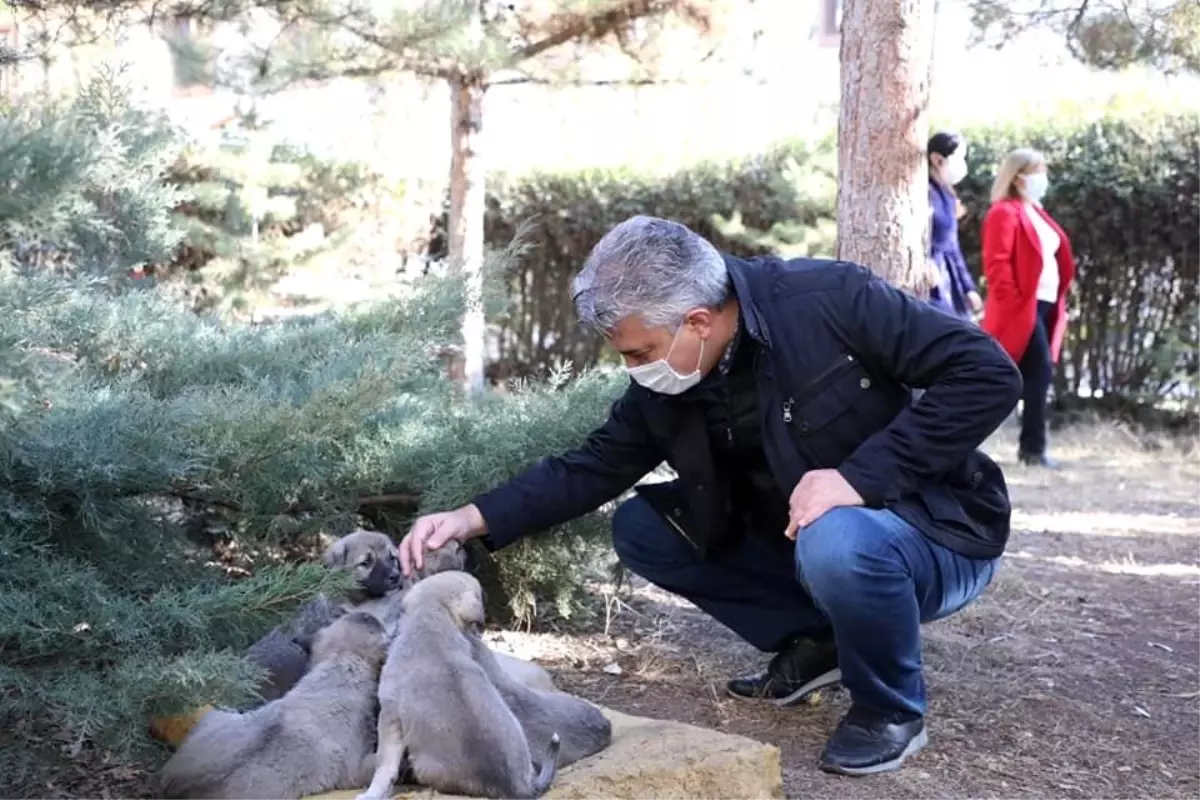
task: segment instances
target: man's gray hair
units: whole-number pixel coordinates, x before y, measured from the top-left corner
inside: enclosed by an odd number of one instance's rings
[[[675,332],[688,311],[700,307],[714,308],[723,305],[730,292],[728,270],[721,255],[712,244],[683,225],[672,221],[640,215],[626,220],[613,228],[594,246],[573,285],[573,297],[578,316],[582,324],[609,332],[623,319],[638,315],[647,327],[665,327]]]

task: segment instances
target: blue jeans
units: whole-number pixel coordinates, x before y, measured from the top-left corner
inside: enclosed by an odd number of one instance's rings
[[[779,651],[797,636],[818,637],[832,633],[837,643],[842,681],[855,703],[886,712],[926,713],[926,690],[921,670],[920,624],[950,615],[978,597],[991,582],[999,561],[968,558],[937,544],[890,511],[859,508],[835,508],[800,533],[794,545],[779,532],[741,532],[703,559],[639,496],[622,503],[613,518],[613,547],[625,567],[665,590],[684,597],[761,651]]]

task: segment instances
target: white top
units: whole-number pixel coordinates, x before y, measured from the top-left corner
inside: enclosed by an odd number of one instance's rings
[[[1057,232],[1050,226],[1031,203],[1026,202],[1024,206],[1026,214],[1032,223],[1040,241],[1043,263],[1036,291],[1037,301],[1057,302],[1060,282],[1056,255],[1061,243],[1061,239]]]

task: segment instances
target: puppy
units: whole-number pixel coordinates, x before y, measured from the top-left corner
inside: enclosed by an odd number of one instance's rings
[[[449,571],[464,571],[468,563],[468,551],[459,541],[451,540],[439,548],[425,552],[422,567],[405,577],[399,569],[397,550],[384,534],[360,530],[340,540],[330,547],[325,556],[325,566],[332,568],[353,568],[363,590],[351,599],[351,607],[371,613],[380,618],[390,632],[394,632],[402,610],[402,599],[405,592],[427,577]],[[496,661],[517,680],[528,686],[546,691],[557,691],[550,674],[539,665],[501,653],[496,653]]]
[[[370,613],[379,618],[390,632],[394,627],[399,608],[393,601],[396,590],[400,589],[403,576],[400,568],[397,549],[390,538],[382,533],[360,529],[334,542],[325,552],[323,562],[327,568],[349,570],[355,578],[355,586],[341,604],[342,610],[354,610]]]
[[[303,606],[289,626],[274,629],[247,649],[245,657],[264,668],[266,675],[257,690],[262,702],[280,698],[300,679],[308,665],[307,644],[317,632],[342,614],[352,610],[368,612],[380,619],[390,633],[394,632],[400,615],[403,593],[425,577],[447,571],[466,569],[469,555],[462,544],[454,540],[426,553],[422,568],[405,577],[399,567],[397,550],[389,537],[382,533],[360,529],[332,543],[324,553],[323,563],[327,568],[349,570],[355,578],[355,586],[345,600],[334,601],[322,594]],[[515,678],[528,686],[546,691],[556,691],[551,675],[539,665],[497,652],[497,661]]]
[[[403,613],[380,677],[380,706],[375,773],[367,790],[357,800],[382,800],[390,795],[405,759],[418,783],[444,793],[499,798],[535,798],[549,787],[556,773],[559,741],[552,735],[539,768],[535,765],[521,725],[482,668],[472,657],[472,645],[466,631],[480,632],[485,617],[479,581],[464,571],[447,571],[424,578],[407,591],[401,603]]]
[[[323,564],[330,569],[346,569],[354,575],[355,585],[344,601],[335,601],[321,593],[303,606],[289,625],[274,628],[247,649],[244,658],[264,668],[265,675],[257,690],[261,703],[282,697],[300,678],[308,667],[309,657],[307,647],[317,632],[349,610],[365,610],[380,618],[386,625],[394,625],[393,613],[395,606],[388,598],[400,585],[402,576],[399,567],[397,551],[390,538],[381,533],[360,529],[332,543],[324,553]]]
[[[367,613],[349,613],[316,634],[311,647],[311,668],[285,696],[247,713],[216,709],[202,716],[160,773],[159,790],[167,798],[273,798],[291,800],[312,794],[361,786],[372,775],[379,672],[387,652],[388,637],[380,621]]]
[[[557,763],[559,768],[599,752],[610,745],[612,737],[611,724],[599,709],[584,700],[556,690],[547,691],[532,687],[512,675],[510,670],[498,661],[497,656],[477,635],[471,634],[469,638],[473,658],[482,668],[520,723],[532,752],[544,752],[556,736],[562,741]]]

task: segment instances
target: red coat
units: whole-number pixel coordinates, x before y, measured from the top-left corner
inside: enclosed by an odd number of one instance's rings
[[[984,221],[982,233],[983,269],[987,284],[987,293],[981,327],[996,338],[1013,360],[1019,362],[1035,329],[1037,314],[1036,291],[1043,264],[1040,239],[1020,200],[1007,199],[992,205]],[[1056,254],[1059,276],[1056,313],[1048,336],[1052,360],[1058,361],[1067,326],[1066,297],[1075,273],[1075,263],[1068,236],[1041,206],[1033,206],[1060,237],[1061,243]]]

